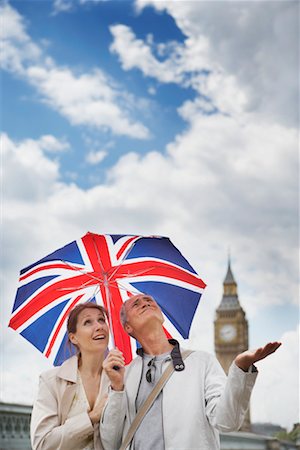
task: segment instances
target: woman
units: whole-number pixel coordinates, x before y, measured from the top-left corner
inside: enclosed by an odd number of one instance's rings
[[[34,403],[31,420],[31,441],[33,450],[99,450],[103,449],[99,433],[99,422],[106,399],[109,386],[115,391],[123,391],[124,359],[121,352],[117,349],[111,351],[105,361],[105,373],[102,368],[109,337],[109,329],[107,323],[107,313],[103,307],[94,303],[89,302],[76,306],[71,312],[68,319],[67,328],[69,341],[76,346],[78,351],[77,355],[68,359],[60,366],[45,372],[41,375],[37,399]]]

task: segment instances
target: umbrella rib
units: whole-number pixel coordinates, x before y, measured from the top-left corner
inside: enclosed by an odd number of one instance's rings
[[[92,275],[88,272],[87,272],[82,269],[76,267],[66,261],[62,260],[66,265],[79,272],[82,274],[87,276],[101,283],[103,280],[97,277]]]
[[[122,284],[118,282],[118,287],[114,287],[117,289],[123,290],[124,291],[128,291],[128,288],[123,285]],[[138,289],[131,287],[131,291],[134,290],[138,293],[141,292]]]
[[[127,257],[133,248],[136,242],[136,240],[134,240],[131,244],[131,246],[129,247],[124,255],[122,260],[120,264],[117,266],[108,279],[109,280],[114,276],[126,260]],[[137,241],[139,239],[138,237]]]
[[[155,266],[152,267],[147,269],[148,270],[143,270],[133,273],[130,274],[130,275],[135,277],[136,276],[146,274],[146,273],[151,271],[151,270],[155,269]],[[122,265],[119,265],[117,269],[117,270],[116,270],[112,273],[108,279],[110,281],[113,276],[116,272],[120,267]]]

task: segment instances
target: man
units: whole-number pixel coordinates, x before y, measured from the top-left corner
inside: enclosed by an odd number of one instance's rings
[[[122,443],[114,441],[114,447],[111,446],[112,436],[119,436],[123,428],[123,440],[137,412],[159,379],[166,367],[171,361],[175,370],[139,426],[130,447],[133,450],[189,450],[193,449],[216,450],[220,448],[218,431],[227,432],[237,430],[241,425],[248,407],[251,393],[258,372],[253,364],[276,351],[281,344],[277,342],[271,343],[255,351],[247,351],[237,356],[230,368],[227,378],[215,357],[205,352],[199,351],[192,352],[183,362],[178,342],[174,340],[168,340],[162,327],[164,319],[161,310],[153,298],[147,295],[140,294],[128,299],[121,308],[121,321],[125,331],[138,340],[141,345],[138,354],[126,370],[125,381],[125,390],[128,404],[125,418],[120,408],[112,414],[113,408],[111,398],[108,402],[107,417],[103,414],[102,441],[105,448],[117,450]],[[121,396],[120,392],[115,394]]]

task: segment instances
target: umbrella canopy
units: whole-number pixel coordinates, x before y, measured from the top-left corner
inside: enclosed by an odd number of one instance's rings
[[[167,336],[187,338],[205,284],[187,261],[167,237],[122,235],[100,235],[89,232],[81,238],[66,245],[20,271],[19,284],[9,326],[18,332],[56,365],[59,365],[75,351],[67,343],[66,321],[70,310],[80,303],[92,301],[104,306],[109,312],[111,336],[110,346],[116,346],[123,351],[127,363],[131,361],[136,349],[136,341],[125,333],[120,323],[119,314],[122,303],[130,296],[140,293],[146,293],[154,297],[160,306],[165,318],[164,326]]]

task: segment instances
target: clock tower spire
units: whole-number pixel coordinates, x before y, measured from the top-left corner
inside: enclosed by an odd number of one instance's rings
[[[232,362],[238,354],[248,349],[248,322],[244,311],[240,304],[238,296],[237,284],[232,273],[230,257],[228,257],[228,263],[227,272],[223,284],[223,294],[222,299],[217,309],[214,324],[215,350],[217,358],[227,375],[230,366]],[[247,431],[251,431],[249,411],[240,430]]]

